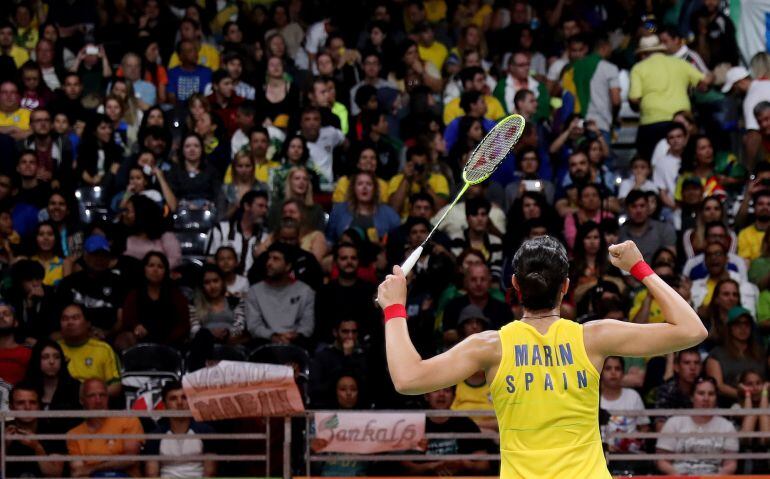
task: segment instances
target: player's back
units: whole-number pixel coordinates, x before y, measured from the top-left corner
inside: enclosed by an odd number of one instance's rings
[[[599,374],[589,359],[584,346],[582,325],[561,318],[552,324],[544,336],[532,326],[521,321],[515,321],[503,327],[499,332],[503,354],[495,377],[490,387],[500,430],[501,466],[501,479],[561,478],[578,479],[611,478],[606,466],[598,426],[599,388]]]

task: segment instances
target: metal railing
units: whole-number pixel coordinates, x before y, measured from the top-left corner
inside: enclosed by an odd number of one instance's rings
[[[172,439],[192,439],[189,434],[6,434],[6,426],[10,420],[17,418],[57,419],[72,418],[84,419],[98,417],[131,417],[152,419],[190,417],[190,412],[161,410],[149,411],[0,411],[0,477],[6,477],[7,463],[14,462],[110,461],[155,461],[164,462],[205,461],[260,462],[265,464],[265,471],[269,476],[271,468],[271,428],[268,420],[265,424],[265,432],[245,433],[207,433],[195,434],[194,439],[218,441],[235,441],[250,440],[265,441],[265,454],[203,454],[180,456],[148,455],[116,455],[112,456],[72,455],[23,456],[6,454],[7,441],[23,439],[44,441],[74,439],[128,439],[149,440]],[[310,477],[313,463],[342,460],[376,462],[457,460],[482,460],[499,461],[499,454],[463,454],[447,455],[415,453],[387,454],[351,454],[313,453],[310,444],[312,438],[309,433],[315,413],[330,413],[321,410],[304,412],[305,430],[301,462],[299,456],[293,455],[298,467],[292,468],[292,416],[283,417],[283,436],[281,466],[282,477],[288,479],[300,469],[306,475]],[[608,453],[608,461],[642,461],[698,459],[770,459],[770,449],[766,452],[720,453]],[[753,415],[770,415],[769,409],[671,409],[617,410],[609,411],[612,415],[632,417],[703,416],[718,416],[739,417]],[[616,432],[608,431],[604,439],[609,440],[617,438],[647,439],[713,436],[713,433]],[[423,413],[428,417],[494,417],[493,411],[412,410],[372,410],[371,414],[415,412]],[[489,432],[474,433],[426,433],[425,439],[498,439],[497,433]],[[770,432],[744,432],[720,433],[720,437],[741,439],[750,438],[770,438]]]

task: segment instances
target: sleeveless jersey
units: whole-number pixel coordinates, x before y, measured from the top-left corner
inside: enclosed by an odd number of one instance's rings
[[[582,325],[561,318],[552,324],[546,334],[542,335],[532,326],[521,321],[513,321],[499,330],[503,354],[499,367],[490,387],[500,431],[501,465],[501,479],[565,478],[570,479],[611,479],[604,457],[598,424],[599,396],[599,374],[589,359],[584,346]]]

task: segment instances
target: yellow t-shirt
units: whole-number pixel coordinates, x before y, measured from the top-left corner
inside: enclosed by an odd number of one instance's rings
[[[656,299],[653,298],[650,305],[648,320],[649,323],[659,323],[666,322],[659,304]],[[643,302],[649,294],[648,290],[644,289],[637,294],[634,298],[633,303],[628,316],[631,321],[633,321],[634,316],[638,313],[642,306]]]
[[[419,56],[423,60],[429,62],[435,66],[438,71],[440,71],[448,55],[448,49],[442,43],[435,41],[430,47],[425,47],[421,45],[418,45]]]
[[[484,22],[486,18],[490,16],[494,12],[491,6],[487,4],[483,4],[470,19],[470,23],[475,25],[481,28],[484,26]]]
[[[449,186],[445,177],[441,174],[431,173],[428,179],[428,184],[436,195],[448,197],[449,193]],[[388,199],[397,190],[404,177],[403,173],[400,173],[393,176],[388,183]],[[408,216],[410,208],[410,203],[408,197],[405,201],[400,215],[404,218]],[[409,195],[419,193],[421,189],[419,184],[413,181]]]
[[[738,255],[749,260],[753,260],[759,258],[761,255],[761,247],[765,232],[757,229],[753,224],[740,231],[737,238],[738,244],[737,251]]]
[[[485,118],[497,121],[505,116],[505,112],[499,100],[493,96],[489,95],[484,95],[484,100],[487,106],[487,111]],[[460,98],[455,98],[445,105],[443,115],[443,120],[445,125],[449,125],[453,120],[462,116],[466,113],[464,111],[460,106]]]
[[[703,74],[690,64],[678,58],[660,53],[656,53],[631,68],[628,99],[640,99],[640,124],[644,125],[671,120],[676,112],[682,110],[691,111],[688,89],[695,86],[704,78]]]
[[[455,398],[450,409],[455,410],[477,411],[482,410],[494,410],[489,385],[487,382],[479,386],[471,386],[464,381],[456,385]],[[478,423],[489,418],[482,416],[478,417],[471,417],[471,419]]]
[[[349,177],[347,176],[343,176],[338,179],[332,198],[332,203],[341,203],[345,201],[350,182]],[[387,203],[389,194],[388,191],[389,187],[388,182],[378,177],[377,180],[379,189],[380,203]]]
[[[611,479],[604,457],[598,422],[599,394],[599,374],[586,353],[583,338],[583,326],[563,318],[552,324],[545,335],[541,334],[532,326],[521,321],[513,321],[499,330],[502,354],[500,365],[490,387],[500,431],[501,478],[576,478]]]
[[[26,49],[14,44],[11,49],[10,56],[12,57],[17,68],[21,68],[21,66],[29,60],[29,54]]]
[[[120,376],[117,355],[109,344],[100,340],[91,337],[86,343],[80,346],[69,346],[62,340],[58,341],[68,362],[68,369],[72,377],[82,382],[87,379],[96,378],[103,380],[108,384],[120,381]]]
[[[0,127],[15,126],[23,130],[28,130],[30,127],[30,111],[24,108],[20,108],[13,113],[7,114],[1,111],[0,112]]]
[[[216,48],[208,43],[202,43],[198,51],[198,65],[207,67],[214,71],[218,70],[220,65],[220,57]],[[170,69],[180,65],[180,61],[177,53],[175,51],[171,57],[168,67]]]
[[[282,165],[275,161],[269,161],[267,162],[256,165],[255,170],[255,176],[254,174],[256,180],[269,185],[270,174],[271,170],[278,168]],[[223,182],[224,184],[228,184],[232,183],[232,165],[229,165],[226,171]]]
[[[63,278],[63,271],[64,259],[57,256],[54,256],[47,267],[36,254],[29,259],[39,262],[45,268],[45,275],[43,279],[43,284],[49,286],[57,286]]]

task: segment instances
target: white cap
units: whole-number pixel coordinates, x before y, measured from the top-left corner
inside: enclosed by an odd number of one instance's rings
[[[724,93],[728,93],[738,81],[742,80],[750,76],[749,71],[745,67],[741,66],[736,66],[730,68],[727,72],[725,82],[721,90],[723,94]]]

